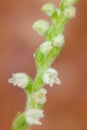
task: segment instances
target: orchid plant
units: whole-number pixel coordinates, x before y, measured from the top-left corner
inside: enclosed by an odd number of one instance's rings
[[[13,84],[13,86],[17,86],[23,89],[24,89],[25,92],[27,96],[27,98],[25,110],[23,113],[18,113],[13,122],[12,126],[12,130],[28,130],[29,126],[34,125],[40,125],[42,124],[40,120],[40,119],[44,117],[43,109],[43,105],[45,104],[47,100],[46,97],[47,91],[44,87],[45,84],[47,84],[51,87],[53,87],[54,82],[55,83],[58,85],[62,84],[58,74],[58,73],[55,69],[51,67],[51,65],[56,57],[59,55],[65,42],[64,37],[64,31],[66,23],[72,18],[74,18],[76,15],[76,9],[74,6],[78,0],[61,0],[58,8],[55,7],[53,3],[47,3],[42,7],[42,11],[47,15],[49,16],[51,21],[50,23],[45,20],[40,20],[36,21],[33,25],[33,29],[38,32],[39,35],[44,35],[45,39],[45,40],[38,48],[34,54],[35,62],[37,70],[37,72],[36,76],[34,80],[32,80],[32,78],[25,73],[14,73],[10,79],[9,78],[8,82]]]

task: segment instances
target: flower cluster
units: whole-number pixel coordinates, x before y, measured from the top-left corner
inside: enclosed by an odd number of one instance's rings
[[[55,47],[62,48],[64,44],[64,35],[62,34],[60,34],[54,38],[53,41],[49,41],[45,42],[40,45],[40,51],[46,56],[53,48],[53,47],[57,46]]]
[[[61,0],[59,7],[60,8],[56,8],[52,3],[48,3],[43,6],[42,9],[46,15],[50,17],[51,21],[51,23],[47,22],[47,21],[42,19],[37,21],[33,24],[33,29],[37,31],[39,35],[44,35],[46,40],[40,46],[36,51],[34,54],[35,61],[37,69],[37,73],[34,81],[25,73],[16,73],[11,76],[13,77],[9,79],[8,82],[13,84],[13,86],[17,86],[25,90],[25,91],[27,95],[27,100],[25,112],[24,111],[23,116],[18,117],[18,120],[15,120],[14,123],[13,130],[19,130],[19,127],[17,126],[20,126],[22,130],[26,130],[28,124],[29,125],[41,125],[40,119],[44,117],[44,116],[42,108],[44,104],[47,100],[46,96],[47,92],[48,91],[44,88],[42,87],[46,84],[51,86],[49,87],[53,87],[54,84],[60,85],[61,84],[61,80],[60,79],[57,71],[51,67],[51,64],[54,60],[60,53],[62,48],[63,47],[65,42],[64,33],[64,28],[69,19],[74,18],[76,14],[76,9],[74,6],[74,4],[79,0]]]
[[[40,121],[41,118],[44,117],[43,112],[43,110],[36,108],[31,108],[33,109],[29,109],[25,111],[25,117],[26,121],[29,125],[33,125],[33,124],[37,125],[41,125],[42,123]],[[26,88],[29,83],[29,76],[27,74],[23,73],[17,73],[13,74],[13,77],[8,80],[8,82],[14,84],[12,85],[17,86],[23,89],[27,89]],[[49,69],[45,71],[42,77],[43,82],[46,84],[48,84],[52,87],[54,83],[58,84],[58,86],[61,82],[59,78],[57,78],[58,74],[56,70],[51,68],[49,68]],[[47,92],[48,91],[44,88],[41,88],[41,89],[37,91],[32,93],[29,98],[34,100],[35,104],[39,104],[43,105],[47,100],[46,96]]]
[[[12,85],[17,86],[23,89],[26,88],[29,83],[29,76],[27,74],[23,73],[17,73],[13,74],[13,78],[12,76],[8,81],[8,82],[14,84]],[[58,74],[56,70],[52,68],[48,68],[50,69],[47,69],[44,73],[42,77],[43,82],[46,84],[48,84],[52,87],[54,83],[58,84],[58,86],[61,82],[59,78],[57,78]],[[41,100],[41,99],[40,95],[41,95],[43,99],[43,95],[44,95],[48,92],[44,89],[45,88],[41,89],[38,91],[33,93],[33,96],[37,97],[36,98],[35,100],[39,100],[37,101]],[[37,99],[39,98],[40,96],[40,99]]]

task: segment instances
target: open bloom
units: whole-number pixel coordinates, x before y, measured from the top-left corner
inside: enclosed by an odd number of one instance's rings
[[[62,34],[60,34],[54,38],[53,45],[58,47],[61,48],[64,44],[64,35]]]
[[[41,124],[40,119],[44,117],[43,110],[35,109],[30,109],[26,111],[25,110],[25,115],[26,121],[29,125],[33,125],[33,124],[37,125],[41,125],[42,123]]]
[[[50,84],[50,87],[52,87],[54,83],[58,84],[58,86],[61,82],[59,78],[58,79],[58,74],[56,70],[51,68],[50,68],[48,69],[47,69],[45,73],[43,75],[42,79],[44,83],[49,84]]]
[[[25,73],[14,73],[16,74],[12,74],[12,76],[8,81],[8,82],[13,84],[13,86],[17,86],[21,88],[26,88],[29,83],[29,76]]]
[[[43,20],[38,20],[40,21],[36,21],[33,25],[33,29],[37,31],[40,35],[42,35],[48,30],[49,24],[47,21]]]
[[[33,93],[32,96],[35,102],[40,104],[44,104],[47,100],[46,98],[47,90],[43,88]]]
[[[48,3],[46,4],[42,7],[42,11],[43,11],[49,16],[53,15],[53,14],[55,10],[55,8],[53,4],[52,3]]]
[[[47,55],[52,49],[53,48],[52,43],[51,41],[49,41],[42,43],[40,46],[40,51],[45,55]]]

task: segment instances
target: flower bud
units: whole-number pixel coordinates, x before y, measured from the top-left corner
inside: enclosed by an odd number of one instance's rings
[[[69,7],[64,10],[64,16],[68,19],[74,18],[76,15],[76,8],[72,6]]]
[[[64,5],[68,7],[68,6],[72,6],[74,4],[78,2],[78,0],[64,0]]]
[[[43,104],[48,100],[46,98],[47,90],[43,88],[37,91],[32,94],[32,97],[36,103],[44,105]]]
[[[42,11],[44,11],[48,16],[52,16],[55,10],[55,8],[53,4],[52,3],[48,3],[46,4],[42,7]]]
[[[64,35],[63,34],[59,34],[58,36],[54,38],[53,45],[58,47],[61,48],[64,44]]]
[[[48,31],[49,23],[47,21],[43,20],[38,20],[40,21],[36,21],[33,25],[33,29],[37,31],[40,35],[44,35],[42,34],[46,33],[47,29]]]
[[[40,51],[45,55],[46,55],[51,51],[53,47],[51,41],[49,41],[42,43],[40,46]]]

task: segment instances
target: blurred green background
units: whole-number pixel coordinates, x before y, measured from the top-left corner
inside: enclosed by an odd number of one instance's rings
[[[23,90],[8,84],[8,78],[11,77],[12,73],[19,72],[25,72],[30,75],[34,78],[36,73],[36,71],[33,54],[38,46],[44,41],[44,38],[39,36],[36,32],[32,30],[32,25],[35,20],[45,18],[48,20],[50,19],[42,13],[40,9],[44,3],[49,2],[48,0],[0,0],[0,130],[11,130],[11,124],[13,119],[15,115],[18,111],[23,111],[25,107],[26,101],[26,96]],[[62,82],[63,83],[59,86],[54,85],[54,88],[46,87],[49,91],[48,92],[48,102],[46,103],[44,108],[45,112],[45,118],[42,120],[43,124],[42,126],[32,126],[30,130],[87,130],[87,0],[80,0],[76,6],[77,10],[77,17],[69,22],[66,28],[65,33],[66,39],[66,43],[59,57],[55,61],[52,66],[58,70]],[[59,2],[58,0],[51,0],[57,7]]]

